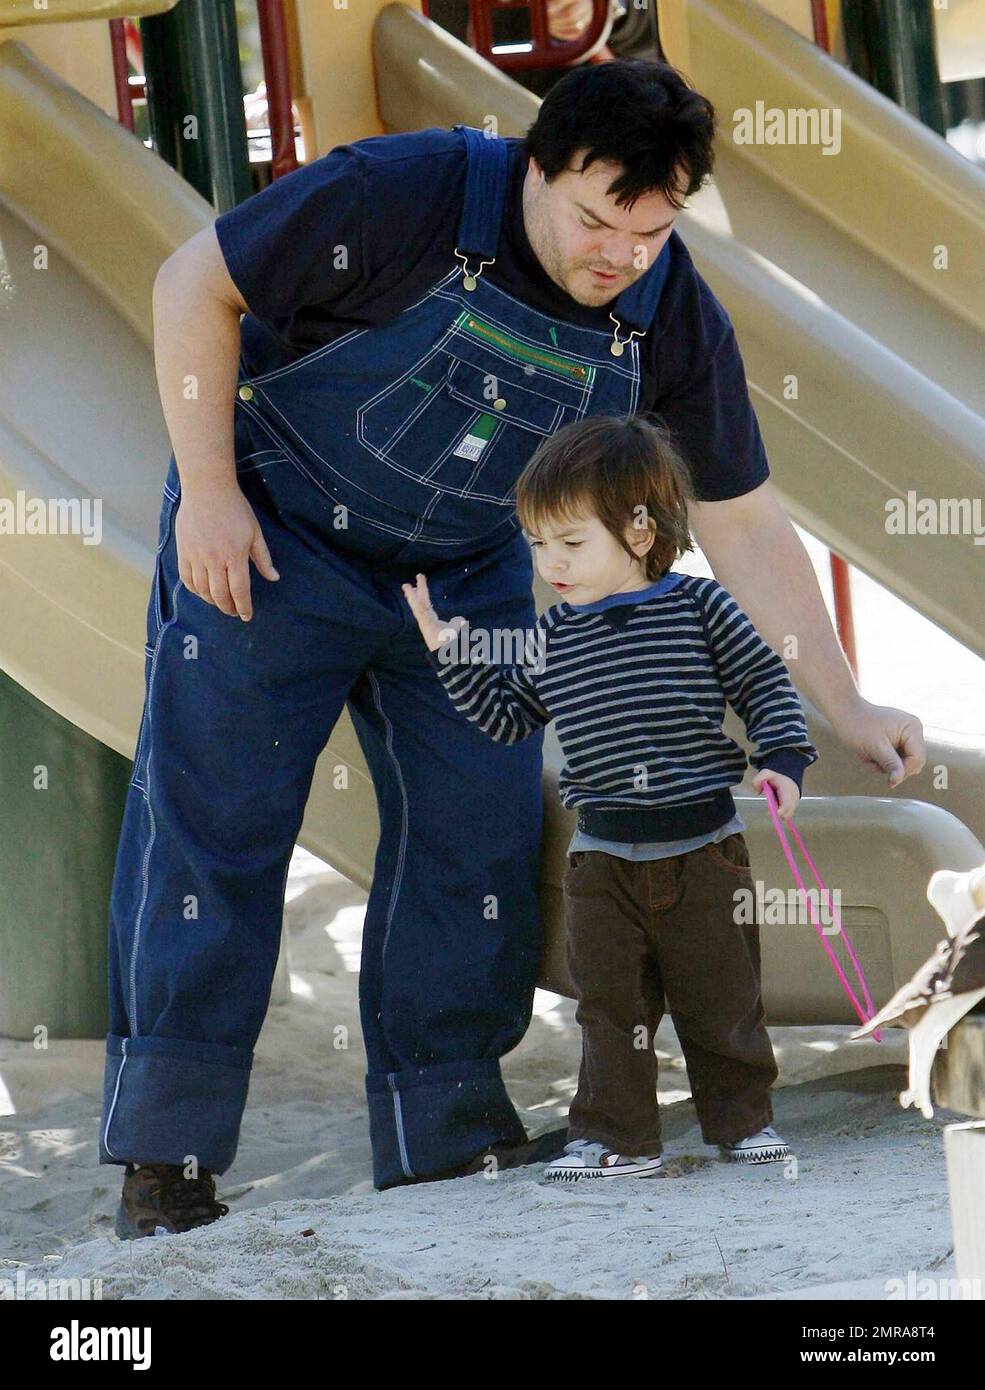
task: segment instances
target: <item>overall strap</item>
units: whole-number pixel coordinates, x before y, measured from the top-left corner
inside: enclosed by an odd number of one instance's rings
[[[494,258],[498,247],[507,191],[509,158],[508,146],[503,138],[488,136],[481,130],[462,124],[455,124],[454,129],[462,133],[467,145],[468,163],[465,197],[457,234],[457,250],[465,254]]]

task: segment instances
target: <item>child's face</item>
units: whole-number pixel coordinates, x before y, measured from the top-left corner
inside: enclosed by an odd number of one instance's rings
[[[525,531],[533,552],[538,573],[561,596],[577,604],[590,603],[613,594],[647,587],[652,581],[646,577],[643,558],[652,543],[652,532],[628,525],[624,536],[635,553],[635,559],[630,557],[596,515],[580,512],[573,516],[560,517],[544,523],[538,532]]]

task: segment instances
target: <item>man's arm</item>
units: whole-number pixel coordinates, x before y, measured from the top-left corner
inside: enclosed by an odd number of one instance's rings
[[[697,591],[697,600],[703,612],[710,649],[726,698],[744,724],[748,738],[756,746],[749,760],[757,771],[767,767],[792,779],[800,791],[805,768],[818,759],[818,752],[809,739],[804,712],[785,665],[775,650],[766,642],[734,596],[718,582],[705,579]]]
[[[922,769],[926,755],[920,720],[902,711],[873,705],[862,698],[831,623],[811,561],[768,480],[740,497],[719,501],[691,503],[689,514],[692,532],[722,586],[732,593],[770,646],[782,656],[790,636],[797,638],[797,656],[790,667],[796,685],[826,716],[841,739],[856,750],[864,764],[888,774],[891,787]]]
[[[810,558],[768,480],[754,490],[739,497],[722,501],[691,503],[689,514],[692,531],[721,585],[730,592],[774,651],[783,654],[790,636],[797,637],[797,659],[792,668],[798,687],[818,706],[834,726],[847,720],[862,699],[831,622]]]
[[[161,265],[153,285],[155,366],[160,396],[181,485],[181,501],[176,518],[175,533],[179,573],[186,589],[230,615],[248,621],[252,616],[249,564],[251,557],[264,579],[278,579],[256,516],[237,484],[234,447],[234,396],[240,349],[240,315],[248,308],[228,272],[212,225],[189,239]]]
[[[184,493],[222,484],[235,485],[233,434],[234,398],[240,347],[240,315],[249,309],[227,270],[212,224],[194,235],[162,263],[153,286],[154,354],[159,393]]]

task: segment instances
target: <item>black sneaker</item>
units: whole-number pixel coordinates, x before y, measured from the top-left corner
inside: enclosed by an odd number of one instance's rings
[[[136,1166],[130,1162],[126,1166],[122,1195],[115,1222],[115,1233],[123,1240],[184,1232],[213,1222],[228,1213],[228,1206],[216,1200],[214,1178],[209,1170],[203,1168],[197,1178],[185,1179],[182,1165],[153,1163]]]

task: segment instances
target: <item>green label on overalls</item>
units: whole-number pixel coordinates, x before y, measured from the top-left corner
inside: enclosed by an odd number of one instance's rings
[[[470,426],[469,431],[453,452],[454,456],[462,457],[472,461],[477,461],[500,421],[495,416],[488,414],[483,414]]]
[[[594,379],[595,367],[581,364],[565,358],[546,349],[531,347],[492,325],[488,324],[467,311],[459,317],[456,326],[464,332],[480,341],[492,344],[521,362],[537,365],[564,375],[582,385],[589,385]]]

